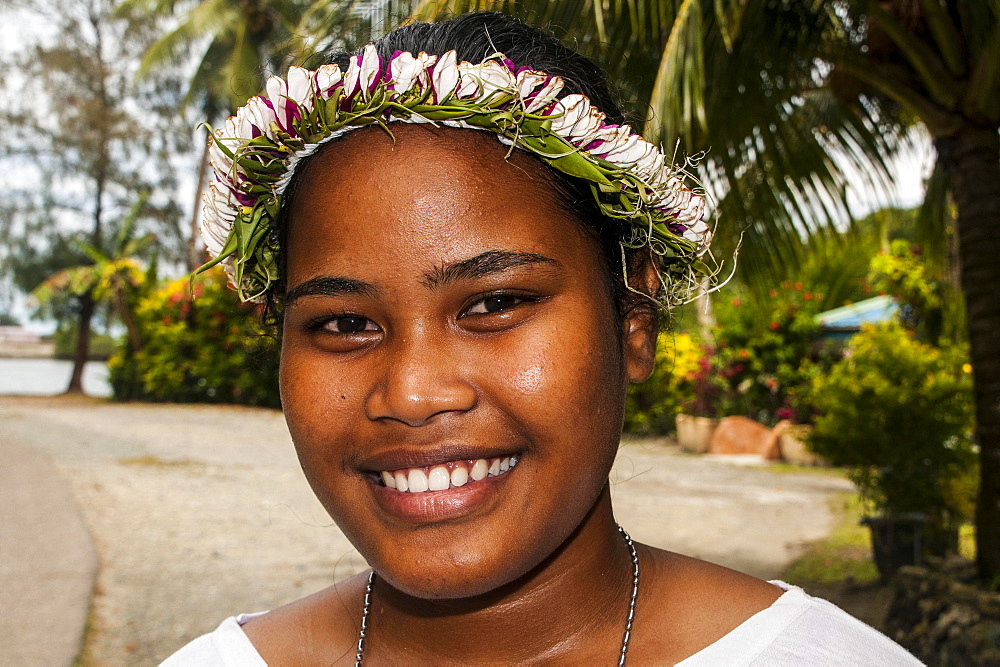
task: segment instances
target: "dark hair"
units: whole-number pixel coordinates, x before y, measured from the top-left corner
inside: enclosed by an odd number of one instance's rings
[[[625,118],[600,68],[588,59],[570,49],[548,32],[498,12],[475,12],[437,23],[414,23],[395,28],[373,43],[383,62],[388,62],[397,51],[440,55],[455,49],[459,61],[478,63],[499,52],[518,65],[561,77],[566,84],[560,96],[579,93],[587,96],[612,124],[624,124]],[[642,251],[626,248],[624,256],[621,243],[626,233],[626,225],[603,214],[592,195],[589,184],[548,168],[563,206],[592,233],[602,252],[608,289],[620,313],[640,303],[655,304],[654,299],[645,299],[628,289],[624,279],[623,260],[630,269]],[[280,238],[278,264],[282,278],[267,293],[268,312],[276,319],[280,319],[279,302],[285,288],[285,238]],[[304,163],[292,178],[282,203],[282,218],[286,218],[302,174],[308,169]],[[320,59],[320,64],[336,64],[346,70],[352,56],[360,54],[361,50],[328,54]],[[287,224],[280,224],[278,233],[285,237]]]

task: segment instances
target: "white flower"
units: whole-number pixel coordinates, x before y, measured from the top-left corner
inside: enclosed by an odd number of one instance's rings
[[[626,125],[604,125],[592,135],[590,141],[581,145],[586,146],[590,146],[589,152],[602,157],[613,150],[617,146],[627,140],[631,133],[631,128]]]
[[[628,126],[623,126],[628,130],[628,134],[624,139],[609,147],[610,149],[605,155],[605,159],[621,166],[629,166],[633,165],[646,155],[648,149],[649,143],[642,139],[639,135],[633,134]]]
[[[573,94],[565,97],[558,101],[554,112],[563,114],[552,119],[552,130],[561,136],[571,140],[575,145],[584,146],[592,142],[604,126],[605,115],[591,105],[589,100],[586,96],[579,94]]]
[[[463,99],[469,99],[479,102],[485,102],[498,91],[515,90],[515,80],[509,69],[503,64],[491,60],[478,64],[471,64],[463,61],[458,67],[461,77],[461,83],[458,89],[458,96]]]
[[[342,75],[339,66],[335,64],[328,64],[322,66],[316,71],[314,75],[316,92],[322,99],[329,99],[331,91],[342,81]]]
[[[703,214],[704,202],[702,198],[695,196],[693,201],[697,202],[692,208],[697,212],[698,218],[683,234],[684,238],[697,244],[696,255],[700,257],[707,252],[710,246],[713,234],[709,226],[699,217]]]
[[[277,76],[272,76],[267,79],[266,88],[267,96],[279,126],[283,129],[287,131],[289,127],[290,112],[291,104],[288,98],[286,81]]]
[[[301,67],[293,66],[289,68],[287,83],[287,95],[290,100],[296,103],[303,116],[313,110],[314,103],[313,72]]]
[[[517,75],[516,84],[522,99],[527,99],[534,94],[525,106],[525,112],[532,113],[545,107],[554,100],[564,86],[564,82],[560,77],[550,76],[544,73],[530,70],[524,70]]]
[[[249,106],[245,105],[238,110],[236,116],[230,118],[234,123],[235,131],[233,136],[239,137],[245,140],[250,140],[253,136],[253,131],[254,123],[249,110]]]
[[[361,75],[361,56],[352,56],[349,62],[349,66],[343,76],[345,94],[348,98],[352,98],[357,94]]]
[[[637,173],[647,181],[660,172],[661,169],[664,165],[664,157],[660,150],[653,144],[648,142],[643,142],[647,152],[640,157],[635,162]]]
[[[442,55],[434,66],[431,82],[434,93],[434,101],[440,104],[455,91],[460,79],[460,73],[457,66],[457,51],[451,50]]]
[[[219,144],[221,143],[232,152],[235,153],[243,142],[239,135],[235,118],[231,117],[225,122],[225,129],[215,129],[213,138],[209,138],[209,161],[216,173],[228,174],[232,170],[233,160],[223,150]]]
[[[361,93],[364,100],[368,101],[378,79],[381,73],[381,60],[374,45],[369,44],[364,49],[360,65],[360,74]]]
[[[401,52],[392,59],[389,66],[390,74],[395,91],[400,94],[408,92],[416,83],[421,91],[429,85],[429,77],[426,70],[437,60],[436,56],[421,52],[416,58],[410,52]]]
[[[212,255],[217,256],[223,249],[235,219],[238,204],[230,201],[230,194],[227,189],[224,193],[221,185],[213,181],[203,196],[204,208],[202,224],[200,230],[202,238]]]
[[[691,194],[681,178],[674,174],[670,174],[663,184],[657,186],[658,190],[658,195],[655,202],[656,207],[669,211],[675,214],[683,208],[689,200]]]
[[[266,104],[263,98],[259,97],[254,97],[249,100],[244,108],[246,111],[246,119],[262,134],[273,140],[275,136],[272,125],[276,120],[275,112]]]

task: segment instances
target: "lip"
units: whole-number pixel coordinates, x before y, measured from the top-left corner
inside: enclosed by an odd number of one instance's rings
[[[519,450],[499,450],[494,448],[473,446],[466,443],[444,443],[431,446],[403,447],[374,453],[367,456],[356,465],[358,469],[366,473],[378,473],[382,471],[393,471],[408,468],[425,468],[448,463],[454,461],[499,458],[522,455]]]
[[[378,506],[387,514],[397,519],[414,524],[426,524],[457,519],[471,514],[497,500],[509,478],[518,469],[514,468],[501,475],[485,478],[479,481],[470,481],[463,486],[439,491],[428,491],[416,493],[400,492],[382,485],[372,476],[366,476],[369,487]]]

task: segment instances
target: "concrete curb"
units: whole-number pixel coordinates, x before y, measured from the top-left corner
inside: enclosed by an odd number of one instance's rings
[[[72,665],[80,653],[98,569],[98,557],[81,511],[67,483],[47,456],[36,449],[10,440],[8,434],[0,435],[0,545],[0,665],[43,666]]]

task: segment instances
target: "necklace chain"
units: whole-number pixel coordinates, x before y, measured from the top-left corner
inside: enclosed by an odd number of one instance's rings
[[[624,667],[634,618],[639,584],[639,562],[636,548],[629,534],[619,524],[618,529],[625,541],[629,549],[632,563],[632,589],[618,665],[620,667]],[[361,667],[363,658],[370,611],[373,587],[376,575],[373,569],[368,578],[365,592],[364,603],[358,639],[355,667]]]

